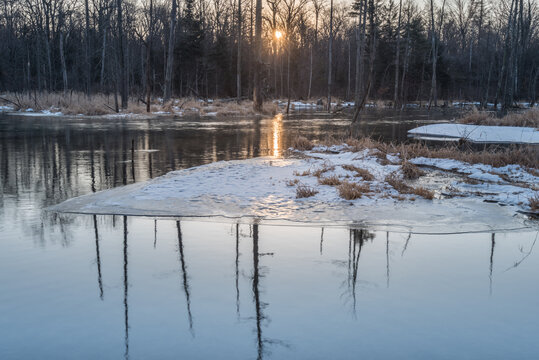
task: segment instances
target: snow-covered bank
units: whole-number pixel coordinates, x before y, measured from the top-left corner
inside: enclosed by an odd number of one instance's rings
[[[458,140],[462,139],[476,143],[503,143],[526,144],[539,144],[539,131],[533,128],[527,127],[494,126],[474,125],[460,124],[452,123],[450,124],[437,124],[422,126],[408,131],[411,136],[424,139],[451,140]]]
[[[258,158],[240,161],[225,161],[172,172],[148,182],[131,185],[71,199],[49,209],[59,212],[193,217],[206,216],[219,216],[232,218],[251,217],[265,221],[280,220],[329,224],[355,224],[406,231],[431,232],[486,231],[520,228],[524,226],[525,216],[515,216],[515,210],[529,211],[528,199],[538,193],[536,188],[539,178],[516,166],[495,169],[486,165],[473,165],[445,159],[414,158],[413,164],[427,165],[425,175],[416,180],[405,180],[398,154],[383,156],[369,150],[352,152],[345,146],[317,147],[310,151],[296,152],[293,158]],[[339,184],[354,184],[362,189],[355,200],[343,200]],[[420,189],[434,194],[434,200],[426,200],[409,189]],[[300,187],[312,189],[315,196],[298,198]],[[406,191],[398,191],[388,178],[397,179],[404,184]]]

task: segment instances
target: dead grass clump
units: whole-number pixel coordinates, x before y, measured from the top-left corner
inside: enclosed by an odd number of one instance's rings
[[[423,187],[412,187],[411,189],[411,193],[422,197],[426,199],[431,200],[434,198],[434,192]]]
[[[423,198],[431,200],[434,198],[434,192],[431,191],[423,187],[412,187],[408,185],[395,173],[392,173],[386,177],[385,181],[401,194],[411,194],[423,197]]]
[[[323,165],[322,167],[312,172],[312,175],[318,178],[320,178],[321,175],[329,171],[333,171],[335,168],[335,166],[333,166]]]
[[[535,146],[515,146],[492,148],[480,151],[474,151],[469,149],[465,150],[460,149],[457,145],[450,145],[439,148],[429,148],[426,144],[415,143],[405,145],[395,146],[393,152],[399,152],[403,161],[407,161],[416,157],[439,158],[453,159],[473,164],[481,163],[495,167],[501,167],[512,164],[517,164],[529,168],[535,169],[539,168],[539,147]]]
[[[314,144],[309,140],[305,137],[301,136],[297,136],[293,139],[292,143],[292,147],[296,149],[301,151],[310,150],[314,147]]]
[[[320,177],[318,180],[319,184],[323,185],[336,186],[340,185],[342,183],[340,179],[337,176],[333,175],[334,176],[326,177]]]
[[[458,122],[464,124],[468,124],[483,125],[489,123],[493,118],[493,116],[489,113],[485,112],[481,112],[474,108],[473,111],[470,112],[463,116],[462,118],[458,119]]]
[[[533,197],[529,198],[528,203],[532,211],[539,211],[539,194],[538,194]]]
[[[385,182],[386,182],[390,185],[396,190],[400,193],[408,193],[410,190],[410,186],[408,186],[396,173],[392,173],[387,176],[386,175]]]
[[[297,171],[294,171],[293,174],[295,176],[306,176],[311,175],[311,174],[310,170],[306,170],[301,173]]]
[[[370,188],[368,184],[359,184],[357,183],[344,181],[337,187],[338,193],[339,191],[339,196],[347,200],[352,200],[360,198],[366,193],[370,192]]]
[[[286,183],[287,186],[294,186],[298,184],[299,182],[299,180],[297,179],[291,179],[293,180],[288,180]]]
[[[501,126],[536,127],[534,128],[539,128],[539,109],[534,108],[521,112],[513,112],[509,113],[502,118],[498,118],[490,113],[474,110],[458,120],[459,123],[480,125]]]
[[[319,191],[306,185],[300,184],[302,185],[298,185],[296,189],[296,198],[302,198],[311,197],[317,194],[318,192]]]
[[[345,165],[341,165],[342,168],[349,171],[356,172],[356,176],[358,177],[362,177],[364,181],[370,181],[374,180],[374,176],[366,169],[354,166],[355,165],[346,164]]]
[[[271,102],[265,102],[263,105],[263,114],[268,115],[274,116],[275,115],[280,111],[278,104]]]
[[[425,172],[419,168],[419,167],[414,164],[407,161],[406,161],[402,164],[401,168],[403,175],[405,179],[414,180],[420,177],[421,176],[425,175]]]

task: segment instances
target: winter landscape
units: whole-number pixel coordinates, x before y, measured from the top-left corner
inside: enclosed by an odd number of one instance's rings
[[[353,359],[533,359],[537,357],[539,255],[535,246],[539,236],[539,110],[537,104],[539,37],[536,1],[431,0],[427,1],[246,0],[4,0],[0,9],[0,211],[0,359]]]

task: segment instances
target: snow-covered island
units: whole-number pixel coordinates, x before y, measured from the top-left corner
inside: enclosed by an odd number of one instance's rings
[[[524,227],[527,217],[517,212],[537,212],[536,203],[539,198],[539,169],[520,165],[495,166],[446,158],[411,156],[409,149],[401,148],[405,153],[384,151],[372,141],[355,142],[356,144],[317,146],[305,150],[289,149],[286,158],[266,157],[235,161],[224,161],[171,172],[153,180],[70,199],[49,209],[57,212],[191,217],[214,216],[233,218],[255,218],[265,221],[286,221],[349,225],[353,224],[420,232],[449,232],[503,230]]]

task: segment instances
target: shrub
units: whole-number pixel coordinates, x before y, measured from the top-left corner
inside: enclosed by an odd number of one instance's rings
[[[374,176],[366,169],[357,167],[353,165],[345,164],[346,165],[341,165],[342,168],[349,171],[356,172],[356,176],[361,177],[366,181],[370,181],[374,180]]]
[[[317,194],[318,192],[317,190],[306,185],[300,184],[302,185],[298,185],[296,189],[296,198],[302,198],[311,197]]]
[[[334,176],[326,177],[320,177],[318,180],[319,184],[323,185],[336,186],[341,184],[342,183],[340,179],[337,176],[333,175]]]
[[[339,191],[339,196],[347,200],[352,200],[357,199],[362,197],[364,193],[370,192],[370,187],[366,184],[361,184],[350,182],[344,181],[337,187],[338,193]]]
[[[305,137],[301,136],[297,136],[293,139],[292,144],[293,148],[301,151],[310,150],[314,147],[314,144],[309,140]]]
[[[405,179],[414,180],[422,176],[426,173],[417,166],[409,162],[410,161],[406,161],[402,164],[401,168],[403,175]]]

